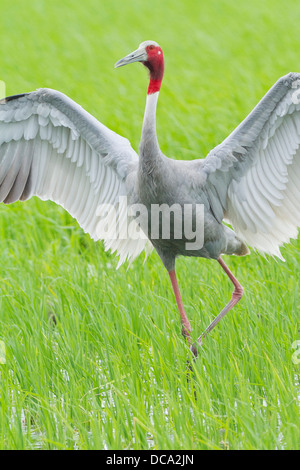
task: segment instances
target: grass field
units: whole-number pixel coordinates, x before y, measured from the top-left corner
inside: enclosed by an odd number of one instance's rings
[[[207,339],[194,368],[197,402],[185,372],[187,349],[180,332],[180,321],[167,274],[155,252],[145,263],[142,255],[129,269],[124,265],[116,272],[117,259],[91,240],[65,211],[53,203],[33,200],[0,207],[0,339],[6,347],[6,364],[0,365],[0,449],[300,449],[300,365],[293,362],[293,343],[299,339],[299,287],[300,239],[281,250],[287,262],[266,259],[254,252],[243,259],[225,258],[230,267],[246,289],[244,298]],[[106,125],[130,139],[134,148],[138,149],[148,77],[140,64],[114,71],[113,64],[148,38],[158,41],[165,50],[166,70],[158,107],[158,134],[162,151],[171,157],[189,159],[203,157],[241,121],[276,80],[290,71],[300,71],[300,5],[298,1],[178,1],[172,0],[145,2],[129,0],[87,1],[1,0],[0,79],[5,82],[8,95],[45,87],[59,89],[77,101]],[[232,286],[216,262],[187,259],[177,261],[177,270],[185,305],[195,336],[199,335],[230,298]]]

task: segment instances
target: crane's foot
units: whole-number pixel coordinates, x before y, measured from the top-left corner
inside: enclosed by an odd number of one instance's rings
[[[190,349],[193,355],[193,360],[195,361],[198,356],[198,348],[196,344],[194,342],[190,347]],[[202,344],[201,345],[202,347]]]
[[[187,369],[189,372],[193,372],[193,370],[192,363],[195,362],[198,356],[198,348],[194,343],[192,344],[191,344],[189,348],[193,355],[192,360],[189,357],[189,353],[188,355],[186,365],[187,365]]]
[[[194,362],[197,358],[199,353],[199,347],[202,347],[203,343],[203,338],[204,337],[200,336],[197,341],[197,343],[192,343],[189,348],[191,351],[193,355],[193,360]]]

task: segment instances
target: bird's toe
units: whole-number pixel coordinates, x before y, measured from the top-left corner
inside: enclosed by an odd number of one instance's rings
[[[193,353],[194,358],[195,360],[198,356],[198,349],[196,344],[194,342],[190,347],[191,352]]]

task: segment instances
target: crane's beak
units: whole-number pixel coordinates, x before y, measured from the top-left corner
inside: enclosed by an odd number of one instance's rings
[[[129,54],[117,62],[116,63],[114,67],[116,68],[135,62],[145,62],[147,59],[147,54],[144,48],[140,48],[135,51]]]

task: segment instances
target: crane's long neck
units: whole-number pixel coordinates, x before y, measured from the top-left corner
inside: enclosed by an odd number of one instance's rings
[[[156,133],[156,115],[157,103],[164,72],[164,64],[162,52],[161,54],[155,62],[145,63],[150,72],[150,79],[147,96],[142,131],[140,146],[140,156],[141,168],[148,173],[152,172],[154,168],[158,166],[158,163],[161,158],[161,154]]]
[[[159,91],[155,91],[157,92],[147,94],[146,105],[144,115],[140,147],[141,158],[152,158],[155,154],[160,152],[156,131],[156,113]]]

